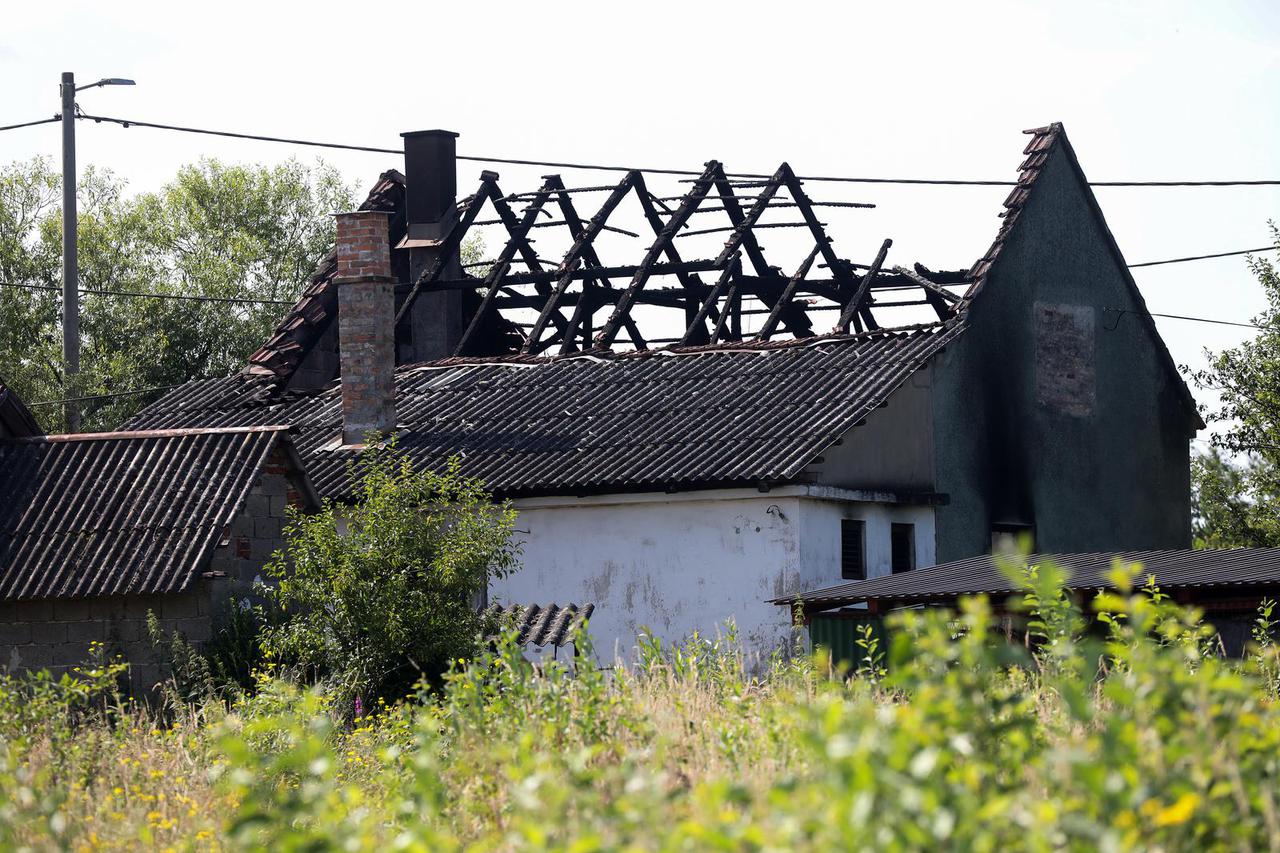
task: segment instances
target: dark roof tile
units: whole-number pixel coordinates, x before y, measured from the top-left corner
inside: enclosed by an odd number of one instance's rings
[[[179,430],[51,436],[0,441],[0,601],[127,594],[181,592],[189,587],[224,527],[236,516],[268,457],[285,436],[286,427],[262,427],[250,429]]]
[[[461,456],[463,473],[482,479],[491,490],[507,495],[640,490],[787,481],[886,399],[903,381],[963,330],[961,319],[945,325],[762,345],[726,345],[598,357],[527,360],[457,360],[402,367],[397,370],[397,420],[400,425],[399,445],[420,469],[443,470],[451,454]],[[341,432],[340,388],[277,394],[269,378],[239,377],[194,382],[173,391],[131,420],[131,429],[283,423],[297,427],[299,448],[316,488],[325,496],[341,498],[348,494],[351,451],[329,448]]]

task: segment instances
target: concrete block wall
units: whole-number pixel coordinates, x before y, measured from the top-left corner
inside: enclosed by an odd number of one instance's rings
[[[284,544],[284,529],[288,521],[288,508],[300,506],[301,498],[294,475],[287,466],[284,456],[277,451],[267,462],[259,479],[252,487],[241,511],[220,540],[204,571],[224,580],[225,598],[247,596],[258,578],[267,580],[263,568]]]
[[[214,611],[207,581],[191,591],[172,595],[115,596],[86,599],[38,600],[0,603],[0,667],[13,671],[48,669],[56,678],[89,660],[90,644],[95,641],[103,643],[109,656],[121,655],[131,664],[130,686],[135,692],[149,690],[164,674],[148,635],[146,625],[148,613],[154,613],[166,635],[178,630],[193,643],[202,643],[212,636]]]

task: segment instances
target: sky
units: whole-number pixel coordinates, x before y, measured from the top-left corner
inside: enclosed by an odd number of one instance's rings
[[[1280,179],[1280,3],[1269,0],[1231,2],[813,3],[687,2],[241,3],[135,3],[114,1],[9,4],[0,38],[0,125],[45,117],[57,111],[59,73],[73,70],[81,84],[107,76],[134,78],[138,86],[86,90],[78,98],[84,112],[182,125],[394,148],[402,131],[441,127],[458,132],[460,154],[695,169],[715,157],[731,171],[771,171],[784,159],[800,174],[1013,180],[1028,128],[1063,121],[1086,174],[1093,180]],[[874,202],[876,210],[823,210],[840,255],[865,262],[886,236],[894,238],[893,260],[945,269],[966,268],[986,250],[996,230],[1005,189],[813,184],[813,198]],[[1098,188],[1109,225],[1130,263],[1269,246],[1268,220],[1280,217],[1280,187],[1169,189]],[[393,155],[336,152],[80,122],[77,128],[79,162],[110,168],[139,191],[159,188],[181,165],[206,157],[258,164],[322,156],[362,190],[400,159]],[[1247,322],[1264,307],[1263,296],[1243,257],[1134,270],[1151,311]],[[1251,336],[1249,329],[1157,318],[1158,327],[1179,364],[1203,366],[1205,349],[1220,350]],[[59,154],[57,124],[0,134],[0,162]],[[546,168],[497,166],[505,190],[533,189]],[[459,190],[468,193],[484,165],[463,162]],[[599,182],[601,174],[563,170],[566,180]]]

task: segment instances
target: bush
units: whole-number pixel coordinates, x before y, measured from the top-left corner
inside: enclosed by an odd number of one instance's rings
[[[59,689],[29,713],[24,683],[0,679],[0,847],[131,849],[171,845],[197,849],[607,850],[612,849],[1133,850],[1268,849],[1280,845],[1280,721],[1271,615],[1259,613],[1258,644],[1243,662],[1210,655],[1199,613],[1175,606],[1150,579],[1124,569],[1116,574],[1117,588],[1090,603],[1104,630],[1090,634],[1052,566],[1017,572],[1027,586],[1031,648],[1008,644],[986,599],[968,599],[957,612],[923,610],[894,615],[886,664],[871,647],[862,674],[848,679],[821,657],[775,659],[766,675],[751,676],[730,639],[701,639],[665,649],[650,641],[642,667],[613,671],[525,661],[511,634],[448,671],[442,687],[402,703],[375,703],[349,727],[324,684],[306,687],[261,671],[259,689],[225,707],[216,702],[156,726],[141,712],[97,710],[92,679]]]
[[[443,473],[418,473],[394,444],[364,454],[355,504],[342,507],[328,501],[317,515],[293,514],[285,532],[287,545],[266,568],[276,584],[263,592],[285,615],[281,621],[264,629],[263,647],[271,656],[298,666],[307,678],[322,681],[337,707],[355,713],[380,698],[396,700],[407,695],[422,678],[438,678],[456,658],[470,656],[482,630],[478,603],[491,578],[502,577],[516,567],[517,550],[511,542],[515,513],[508,505],[495,506],[479,482],[460,476],[456,458]]]

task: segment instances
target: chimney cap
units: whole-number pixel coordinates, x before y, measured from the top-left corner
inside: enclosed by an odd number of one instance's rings
[[[405,132],[400,134],[402,138],[413,138],[425,136],[447,136],[457,138],[461,135],[452,131],[441,129],[430,129],[417,131]]]

